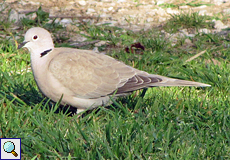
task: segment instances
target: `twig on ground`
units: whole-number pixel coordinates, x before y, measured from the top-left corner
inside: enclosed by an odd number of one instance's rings
[[[80,47],[92,44],[94,44],[100,41],[101,40],[96,40],[89,42],[75,43],[70,44],[71,46]]]
[[[185,61],[185,62],[189,62],[196,58],[200,56],[206,52],[206,50],[202,51],[194,56]]]

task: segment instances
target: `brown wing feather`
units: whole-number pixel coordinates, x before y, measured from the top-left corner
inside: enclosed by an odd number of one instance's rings
[[[162,80],[162,79],[158,77],[153,77],[138,75],[133,76],[132,78],[128,79],[128,80],[122,87],[118,88],[118,91],[117,89],[116,94],[120,94],[133,91],[143,88],[149,87],[151,83],[152,84],[154,83],[161,82]]]
[[[91,51],[83,50],[60,48],[56,48],[59,50],[59,54],[54,57],[51,61],[49,65],[49,69],[55,78],[59,80],[60,83],[68,89],[72,91],[76,96],[84,98],[93,98],[102,97],[114,92],[119,87],[123,86],[127,82],[129,78],[135,76],[135,69],[126,65],[125,64],[114,59],[108,56],[97,54]]]

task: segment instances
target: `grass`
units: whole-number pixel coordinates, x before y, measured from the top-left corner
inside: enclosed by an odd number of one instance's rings
[[[17,50],[15,46],[16,41],[12,38],[5,39],[1,36],[0,55],[0,63],[1,67],[0,76],[0,138],[21,138],[22,145],[21,147],[23,159],[229,159],[230,147],[230,111],[229,84],[230,80],[229,51],[229,35],[223,36],[199,33],[191,39],[192,44],[190,49],[185,49],[185,44],[180,41],[173,47],[169,39],[160,34],[160,31],[156,29],[138,33],[134,33],[130,31],[123,32],[121,28],[102,26],[91,26],[83,23],[80,29],[84,31],[88,40],[109,40],[109,45],[104,47],[110,55],[136,68],[152,73],[211,84],[211,88],[179,87],[161,87],[149,89],[143,98],[134,94],[125,98],[117,100],[114,104],[106,108],[100,107],[83,117],[71,116],[64,110],[58,110],[58,104],[49,103],[47,99],[43,98],[36,85],[30,67],[30,58],[28,52],[23,50]],[[29,28],[31,23],[21,23],[19,31],[10,30],[13,24],[3,27],[0,35],[9,36],[20,36],[19,42],[23,39],[21,35]],[[146,47],[142,55],[135,53],[126,53],[124,48],[137,41]],[[39,25],[57,33],[55,27],[40,19]],[[206,53],[192,61],[185,63],[186,60],[205,49]],[[89,45],[87,49],[91,49],[95,46]],[[66,43],[67,39],[63,38],[62,43]],[[7,21],[1,25],[11,23]],[[60,26],[59,30],[66,30]]]
[[[210,20],[210,16],[202,15],[199,14],[199,12],[183,12],[179,14],[171,14],[171,19],[169,19],[164,27],[164,28],[167,32],[174,33],[178,32],[179,29],[196,29],[196,30],[200,28],[212,28],[213,25],[212,22],[207,21]]]
[[[174,1],[174,3],[164,3],[159,5],[160,7],[165,8],[179,8],[179,6],[187,6],[185,5],[192,7],[199,7],[204,5],[207,6],[211,6],[215,4],[206,3],[202,1],[194,1],[196,0],[193,1],[184,3],[180,3],[176,2],[178,3],[177,5]]]

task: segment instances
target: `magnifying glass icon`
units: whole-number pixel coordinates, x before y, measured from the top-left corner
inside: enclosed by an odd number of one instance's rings
[[[4,151],[8,153],[12,153],[16,158],[18,155],[15,151],[15,146],[13,142],[9,141],[8,141],[4,143],[3,147]]]

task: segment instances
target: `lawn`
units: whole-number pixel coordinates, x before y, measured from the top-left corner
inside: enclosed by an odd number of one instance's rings
[[[221,35],[217,34],[207,34],[196,32],[195,37],[182,37],[173,42],[160,31],[164,29],[174,34],[177,29],[182,27],[197,30],[203,27],[210,27],[210,21],[205,24],[209,17],[185,14],[178,17],[174,15],[171,20],[162,27],[154,27],[147,31],[141,31],[136,33],[116,27],[111,27],[107,25],[95,26],[85,23],[80,24],[78,34],[87,38],[88,43],[95,40],[108,41],[103,45],[98,47],[100,52],[106,51],[107,54],[136,68],[152,73],[170,77],[196,81],[212,85],[212,87],[205,88],[197,87],[158,87],[149,89],[143,98],[138,91],[127,97],[116,100],[111,106],[98,108],[82,115],[71,115],[67,109],[60,109],[58,104],[52,103],[40,93],[33,78],[32,72],[30,68],[30,56],[27,50],[17,50],[17,44],[23,41],[23,35],[31,26],[41,26],[53,33],[55,45],[71,47],[68,41],[70,34],[62,34],[67,29],[56,23],[48,23],[46,16],[37,14],[40,23],[35,20],[23,19],[15,31],[13,23],[6,20],[0,22],[0,63],[1,67],[0,76],[0,138],[21,138],[22,145],[21,150],[23,159],[230,159],[230,100],[229,96],[230,74],[229,55],[230,51],[229,44],[230,34]],[[203,25],[194,23],[185,25],[181,22],[194,17]],[[130,46],[138,42],[145,48],[136,47],[132,53]],[[95,45],[90,44],[79,47],[83,49],[93,49]],[[203,51],[204,53],[191,61],[188,59]],[[188,38],[191,43],[185,43]],[[19,37],[16,42],[15,37]]]

